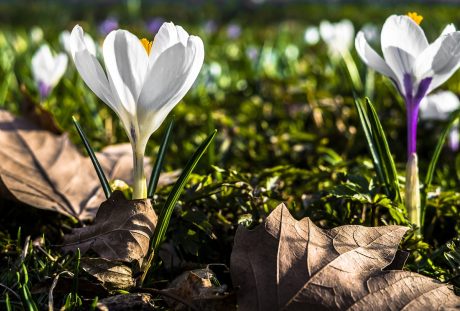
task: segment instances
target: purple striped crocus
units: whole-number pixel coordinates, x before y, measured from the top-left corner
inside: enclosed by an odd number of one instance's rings
[[[441,34],[433,43],[429,44],[423,30],[419,25],[423,18],[415,13],[410,13],[406,16],[402,15],[393,15],[387,18],[381,32],[381,46],[383,54],[383,58],[372,49],[366,40],[364,33],[360,30],[355,39],[355,46],[358,53],[365,64],[382,74],[389,77],[405,100],[407,111],[407,145],[408,167],[416,165],[416,140],[418,115],[421,102],[430,92],[445,82],[460,66],[460,32],[451,24],[446,27]],[[408,194],[419,192],[414,187],[418,182],[418,177],[406,176],[406,207],[410,215],[410,210],[416,208],[412,205],[417,201],[408,199]],[[416,217],[409,217],[412,222],[419,225],[421,221]],[[415,174],[416,169],[407,169],[408,173]],[[413,182],[417,178],[417,183]],[[411,213],[415,215],[419,213]]]
[[[408,16],[399,16],[393,15],[388,18],[383,26],[381,34],[381,44],[384,58],[380,57],[370,46],[367,42],[363,32],[358,33],[355,40],[355,47],[362,60],[370,67],[391,79],[405,100],[407,109],[407,128],[408,156],[416,151],[416,135],[418,114],[420,103],[426,95],[446,81],[458,68],[460,64],[460,34],[452,24],[447,26],[442,33],[433,43],[429,44],[423,30],[418,24],[421,20],[419,15],[413,19],[414,15]]]

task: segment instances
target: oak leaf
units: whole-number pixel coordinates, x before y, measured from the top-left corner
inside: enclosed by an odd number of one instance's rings
[[[131,200],[126,200],[121,191],[115,191],[107,201],[103,202],[98,210],[96,217],[93,224],[85,227],[72,229],[71,234],[64,236],[64,242],[62,248],[64,252],[72,251],[74,252],[78,247],[83,255],[90,249],[94,251],[103,258],[110,260],[125,262],[130,262],[137,261],[140,265],[143,259],[147,254],[149,247],[149,242],[157,223],[157,216],[153,208],[149,199]]]
[[[231,260],[231,274],[234,285],[238,290],[238,302],[239,310],[389,310],[441,310],[460,307],[460,299],[448,286],[430,278],[411,272],[391,269],[403,265],[406,256],[398,251],[398,243],[409,228],[398,226],[366,227],[353,225],[348,225],[326,230],[318,228],[308,217],[296,222],[284,205],[279,205],[268,217],[263,224],[251,231],[241,226],[237,230]]]
[[[93,166],[89,158],[82,155],[71,142],[66,134],[59,135],[46,130],[29,119],[14,116],[6,111],[0,109],[0,188],[2,195],[38,208],[55,211],[82,220],[94,218],[100,203],[106,199]],[[107,147],[96,155],[109,180],[120,179],[132,184],[132,150],[130,144],[121,144]],[[171,182],[175,177],[161,175],[159,185]],[[152,170],[147,158],[145,165],[147,175]]]

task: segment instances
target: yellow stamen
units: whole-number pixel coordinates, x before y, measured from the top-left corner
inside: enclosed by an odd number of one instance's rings
[[[140,40],[146,51],[149,56],[152,47],[153,41],[150,41],[144,38],[143,38]]]
[[[419,26],[423,19],[423,16],[419,15],[417,14],[419,13],[413,12],[408,12],[407,15],[409,17]]]

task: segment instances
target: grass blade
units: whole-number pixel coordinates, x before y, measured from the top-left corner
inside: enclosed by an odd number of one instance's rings
[[[383,175],[388,188],[389,188],[391,197],[392,199],[402,203],[402,198],[400,194],[400,190],[399,186],[398,175],[395,163],[388,144],[385,133],[380,122],[376,111],[369,99],[366,99],[366,103],[368,111],[370,118],[371,125],[375,133],[375,139],[377,147],[383,168]]]
[[[153,197],[157,187],[161,171],[163,165],[166,152],[171,140],[172,132],[175,122],[174,116],[173,116],[165,133],[163,137],[157,157],[151,175],[148,187],[148,196],[149,198]]]
[[[377,174],[380,181],[385,187],[385,191],[390,198],[395,201],[402,204],[402,198],[400,193],[397,170],[387,142],[386,136],[382,127],[375,109],[369,99],[367,97],[364,105],[359,99],[355,98],[355,105],[357,109],[359,118],[365,134]]]
[[[95,169],[106,197],[107,198],[109,198],[111,194],[111,189],[109,184],[101,166],[98,161],[92,148],[89,143],[88,139],[76,118],[72,115],[72,119],[82,141],[89,156]]]
[[[213,140],[218,130],[214,130],[198,148],[189,160],[176,183],[174,185],[160,213],[157,225],[150,244],[150,255],[144,267],[142,275],[139,282],[141,287],[148,272],[154,257],[166,233],[173,210],[187,182],[190,175],[195,167],[206,151]]]

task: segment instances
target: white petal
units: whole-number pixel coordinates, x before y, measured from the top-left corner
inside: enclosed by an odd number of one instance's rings
[[[455,25],[453,24],[448,24],[443,30],[441,34],[441,36],[446,35],[450,33],[452,33],[456,31]]]
[[[88,50],[92,55],[96,56],[96,54],[97,50],[96,45],[94,41],[90,35],[86,33],[85,32],[84,39],[85,43]]]
[[[32,72],[35,82],[42,82],[49,86],[50,86],[49,81],[49,73],[53,70],[54,64],[53,57],[50,50],[49,46],[45,44],[40,47],[37,51],[32,58]]]
[[[64,74],[67,68],[68,60],[68,58],[66,54],[60,53],[54,59],[54,67],[52,71],[50,72],[49,77],[49,83],[48,85],[53,87],[57,85],[57,84]]]
[[[148,68],[148,54],[140,41],[136,36],[125,30],[117,30],[111,32],[104,41],[103,48],[104,61],[113,94],[117,94],[121,103],[131,116],[135,116],[136,110],[136,104],[140,94]]]
[[[155,57],[159,55],[167,49],[176,44],[180,42],[185,46],[187,45],[187,41],[189,36],[187,32],[180,26],[176,26],[171,22],[163,23],[155,37],[150,55],[150,62],[152,63]]]
[[[114,98],[111,93],[109,82],[105,73],[95,56],[90,53],[87,48],[84,39],[84,33],[82,28],[77,24],[72,31],[70,40],[71,50],[76,67],[82,78],[90,89],[103,101],[119,115],[123,113],[122,108],[118,102]]]
[[[449,117],[450,113],[460,108],[460,102],[457,96],[453,93],[449,91],[443,91],[427,96],[426,99],[422,103],[420,107],[421,115],[422,119],[445,120]]]
[[[327,21],[322,21],[319,28],[321,37],[326,43],[328,45],[329,51],[335,54],[339,54],[349,50],[353,42],[354,36],[354,27],[351,21],[347,20],[343,20],[339,22],[334,24]]]
[[[413,75],[414,66],[415,62],[415,58],[410,54],[396,47],[388,47],[382,51],[385,56],[385,60],[387,64],[391,69],[394,73],[397,78],[397,83],[398,81],[400,91],[404,93],[405,92],[404,85],[404,77],[406,74]]]
[[[343,47],[348,49],[352,46],[354,39],[355,32],[353,24],[350,20],[341,20],[337,25],[337,30],[338,38],[340,38],[341,43]]]
[[[194,36],[190,36],[187,41],[187,45],[183,47],[182,43],[178,43],[166,50],[157,58],[148,75],[138,103],[138,108],[137,112],[139,120],[141,136],[142,140],[146,141],[149,137],[161,124],[169,113],[185,95],[193,84],[202,66],[204,58],[204,49],[202,40],[198,37]]]
[[[364,63],[373,69],[384,75],[394,80],[392,81],[397,81],[397,78],[392,70],[386,63],[381,56],[376,53],[370,46],[367,41],[365,37],[364,32],[360,31],[357,35],[355,41],[355,47],[359,56],[360,56]]]
[[[433,90],[442,84],[453,75],[455,71],[459,68],[460,64],[460,32],[456,31],[440,38],[433,43],[434,44],[439,41],[439,48],[435,54],[431,54],[424,60],[430,64],[431,64],[431,69],[433,73],[433,80],[430,85],[428,92]]]
[[[385,51],[390,47],[395,47],[415,57],[417,57],[424,49],[428,47],[428,41],[421,27],[415,23],[412,19],[407,16],[401,16],[391,15],[386,21],[383,26],[381,34],[381,44],[386,61],[388,56],[385,55]]]
[[[70,55],[71,55],[70,37],[70,32],[67,30],[63,30],[59,36],[59,41],[62,46],[66,52]]]
[[[333,38],[334,34],[334,28],[332,24],[328,21],[321,21],[319,27],[319,31],[321,38],[326,42],[328,42]]]

